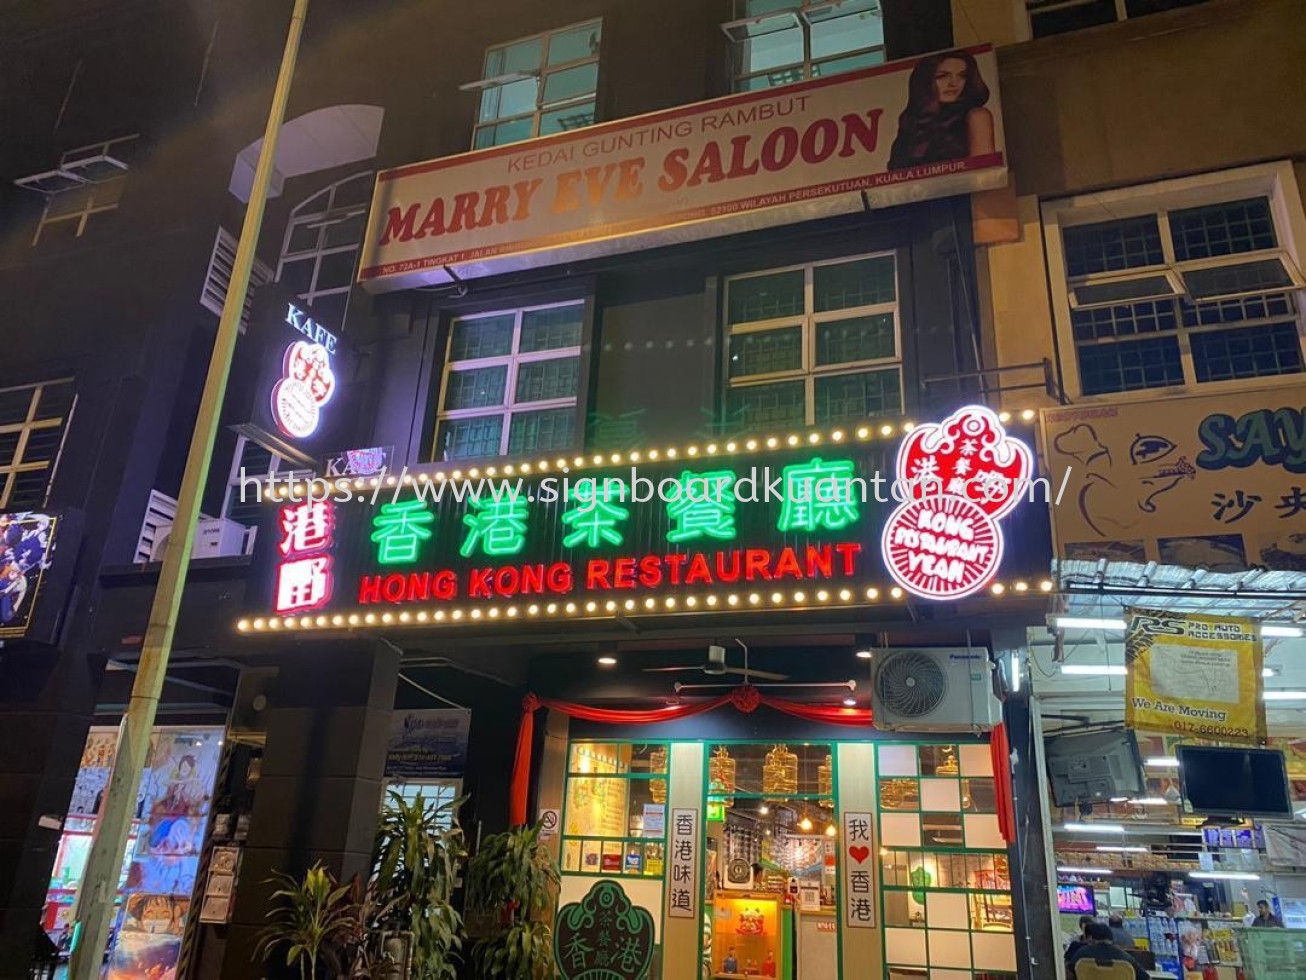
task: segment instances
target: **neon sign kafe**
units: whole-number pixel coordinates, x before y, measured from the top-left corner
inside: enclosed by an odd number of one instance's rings
[[[336,380],[331,364],[331,355],[337,350],[337,338],[305,313],[290,303],[285,322],[308,339],[295,341],[286,348],[282,362],[282,375],[271,391],[271,406],[273,418],[281,432],[292,438],[303,439],[315,433],[320,425],[322,408],[335,392]]]

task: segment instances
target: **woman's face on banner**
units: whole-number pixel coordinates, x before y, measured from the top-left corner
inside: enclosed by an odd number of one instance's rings
[[[950,104],[958,102],[965,88],[967,77],[967,67],[965,61],[959,58],[950,58],[942,60],[934,73],[934,85],[936,98],[942,104]]]

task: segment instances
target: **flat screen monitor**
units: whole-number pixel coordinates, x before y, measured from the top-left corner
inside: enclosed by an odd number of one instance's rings
[[[1198,815],[1292,819],[1293,811],[1284,755],[1277,750],[1212,747],[1193,745],[1179,745],[1176,750],[1185,811]]]
[[[1132,799],[1144,796],[1144,778],[1139,751],[1134,732],[1117,728],[1104,730],[1049,736],[1044,744],[1052,798],[1057,807],[1102,803],[1121,798]]]
[[[1094,892],[1090,886],[1073,884],[1057,884],[1057,900],[1059,912],[1071,914],[1081,914],[1096,915],[1096,904]]]

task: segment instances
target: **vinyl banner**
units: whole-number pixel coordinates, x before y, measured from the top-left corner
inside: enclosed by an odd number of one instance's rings
[[[1262,692],[1262,646],[1254,620],[1131,608],[1126,610],[1126,726],[1143,731],[1184,733],[1205,740],[1262,744],[1267,734]]]
[[[374,291],[440,283],[763,228],[838,214],[1006,185],[1006,166],[995,57],[990,47],[940,53],[805,82],[728,97],[379,172],[358,277]]]
[[[1132,402],[1048,409],[1041,414],[1046,468],[1064,488],[1059,506],[1052,508],[1057,555],[1064,559],[1180,565],[1223,573],[1259,566],[1276,571],[1306,572],[1306,399],[1301,384],[1293,388],[1259,389],[1180,398],[1148,396]]]

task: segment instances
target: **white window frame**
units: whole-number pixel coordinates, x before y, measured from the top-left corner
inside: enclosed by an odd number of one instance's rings
[[[574,346],[523,353],[519,352],[524,313],[567,307],[585,308],[583,299],[563,302],[525,306],[453,317],[447,337],[432,458],[441,459],[440,434],[444,422],[473,418],[501,417],[504,421],[501,430],[498,455],[507,455],[514,415],[563,408],[576,408],[580,392],[570,397],[527,402],[516,402],[516,388],[519,365],[526,363],[574,357],[580,359],[583,370],[583,342]],[[455,325],[462,322],[500,317],[514,314],[512,345],[509,354],[455,361],[451,359]],[[449,389],[450,376],[459,371],[480,369],[507,365],[504,403],[500,405],[446,410],[445,405]]]
[[[232,520],[242,524],[245,523],[231,516],[233,505],[240,502],[239,498],[241,490],[241,464],[247,447],[253,440],[246,436],[239,435],[230,465],[220,514],[225,519]],[[271,468],[265,473],[245,475],[265,480],[270,476],[304,478],[313,476],[312,470],[296,470],[292,461],[260,444],[262,449],[269,453]],[[251,533],[246,548],[252,548],[255,525],[245,525],[251,527]]]
[[[0,425],[0,435],[15,433],[19,435],[12,459],[9,463],[0,466],[0,511],[8,510],[16,478],[21,473],[48,471],[44,493],[39,506],[46,506],[76,405],[75,391],[66,415],[55,418],[37,420],[36,414],[44,389],[54,386],[74,383],[70,376],[33,384],[8,386],[0,390],[5,393],[30,389],[31,395],[24,421]],[[29,437],[33,431],[61,428],[59,445],[50,460],[25,463],[23,460]]]
[[[1024,7],[1029,27],[1029,36],[1034,37],[1034,21],[1039,15],[1091,4],[1098,0],[1060,0],[1060,2],[1040,2],[1040,0],[1025,0]],[[1152,14],[1143,14],[1136,17],[1130,17],[1126,0],[1113,0],[1115,16],[1114,24],[1132,20],[1136,21],[1145,16]],[[1051,36],[1073,33],[1077,30],[1092,29],[1086,27],[1067,30]],[[1168,11],[1157,11],[1154,13],[1164,13]]]
[[[472,133],[471,149],[476,150],[477,136],[481,130],[530,117],[532,121],[530,134],[517,142],[539,136],[542,116],[570,106],[592,101],[595,105],[595,122],[597,122],[597,97],[599,81],[596,75],[594,92],[546,105],[543,101],[547,80],[550,75],[590,64],[601,64],[603,18],[592,18],[555,29],[514,39],[487,47],[483,61],[483,77],[492,52],[526,42],[541,40],[541,60],[539,69],[531,74],[517,73],[483,78],[459,87],[464,91],[475,91],[478,95],[476,118]],[[533,112],[497,117],[491,120],[481,120],[480,98],[490,89],[507,85],[533,75],[537,81],[536,97]],[[576,59],[556,65],[549,65],[549,48],[553,37],[591,26],[599,31],[599,51],[588,57]],[[483,149],[493,146],[512,145],[511,143],[493,143]]]
[[[459,778],[410,779],[395,777],[386,780],[385,787],[381,800],[381,809],[388,805],[390,792],[398,792],[407,802],[412,803],[420,792],[425,802],[438,807],[445,807],[462,796],[463,780]],[[452,827],[454,818],[458,815],[454,810],[446,808],[439,815],[439,825],[445,829]]]
[[[753,16],[743,15],[720,26],[735,47],[732,53],[732,89],[737,92],[749,90],[742,87],[745,80],[801,69],[801,77],[793,82],[814,79],[813,67],[875,51],[881,52],[881,63],[887,60],[883,33],[880,45],[852,49],[836,55],[814,58],[812,52],[812,29],[815,24],[842,17],[852,17],[864,13],[883,18],[883,2],[876,2],[873,11],[854,10],[838,13],[844,4],[856,4],[859,0],[793,0],[791,7]],[[801,30],[803,38],[803,61],[759,71],[745,71],[743,44],[756,37],[764,36],[769,31],[747,34],[752,28],[772,20],[776,22],[775,31],[797,28]],[[735,11],[746,10],[746,0],[735,0]],[[765,88],[776,87],[769,84]],[[820,16],[829,13],[830,17]]]
[[[1282,291],[1295,294],[1298,337],[1306,360],[1306,318],[1300,257],[1306,238],[1306,216],[1291,163],[1283,161],[1093,193],[1042,203],[1041,209],[1055,328],[1059,343],[1063,382],[1068,398],[1083,403],[1135,401],[1149,393],[1171,396],[1278,387],[1303,381],[1301,374],[1202,382],[1197,381],[1191,346],[1192,334],[1231,329],[1229,324],[1189,327],[1179,323],[1177,330],[1185,384],[1091,395],[1084,395],[1071,317],[1073,288],[1077,285],[1166,274],[1178,277],[1182,287],[1182,272],[1271,258],[1283,260],[1294,284]],[[1256,197],[1268,197],[1278,243],[1276,248],[1184,262],[1175,261],[1168,216],[1170,211],[1213,205]],[[1067,277],[1062,235],[1063,228],[1146,215],[1157,215],[1166,263],[1071,279]],[[1148,301],[1141,299],[1089,305],[1113,306]],[[1263,322],[1248,320],[1246,327]]]
[[[101,159],[123,169],[121,175],[99,180],[86,180],[46,195],[46,204],[31,243],[34,247],[38,244],[44,229],[62,223],[76,222],[76,237],[80,238],[85,232],[88,220],[92,215],[116,210],[119,206],[128,168],[114,154],[116,150],[139,138],[139,134],[132,134],[68,150],[61,155],[59,167],[61,171],[68,165],[87,161],[92,158]],[[50,209],[52,203],[70,194],[86,194],[85,200],[80,208],[51,214]]]
[[[361,202],[336,207],[334,201],[337,191],[351,182],[374,180],[374,170],[365,170],[353,174],[323,188],[292,209],[286,228],[278,261],[276,279],[280,281],[286,264],[312,259],[314,264],[308,290],[297,294],[300,299],[311,305],[315,299],[350,293],[357,270],[358,254],[365,231],[366,219],[370,204],[371,192]],[[347,284],[318,289],[322,263],[325,258],[352,251],[354,268]],[[351,244],[325,246],[325,232],[327,227],[360,216],[364,217],[359,239]],[[290,251],[294,231],[301,227],[315,228],[318,236],[317,244],[313,248]],[[326,208],[317,205],[325,196]]]
[[[798,380],[804,380],[804,426],[815,426],[815,388],[817,379],[860,373],[893,366],[898,370],[900,399],[905,398],[901,311],[901,286],[897,253],[893,249],[750,272],[726,277],[723,312],[726,337],[726,358],[730,357],[730,343],[733,336],[798,326],[802,328],[802,368],[728,379],[728,390]],[[814,313],[814,272],[818,267],[847,264],[865,259],[890,257],[894,264],[894,302],[864,305]],[[820,366],[816,364],[816,328],[820,324],[891,312],[894,321],[895,356]],[[731,325],[729,321],[729,291],[732,284],[749,279],[795,271],[804,270],[804,310],[801,314]],[[899,416],[906,411],[900,400]]]

